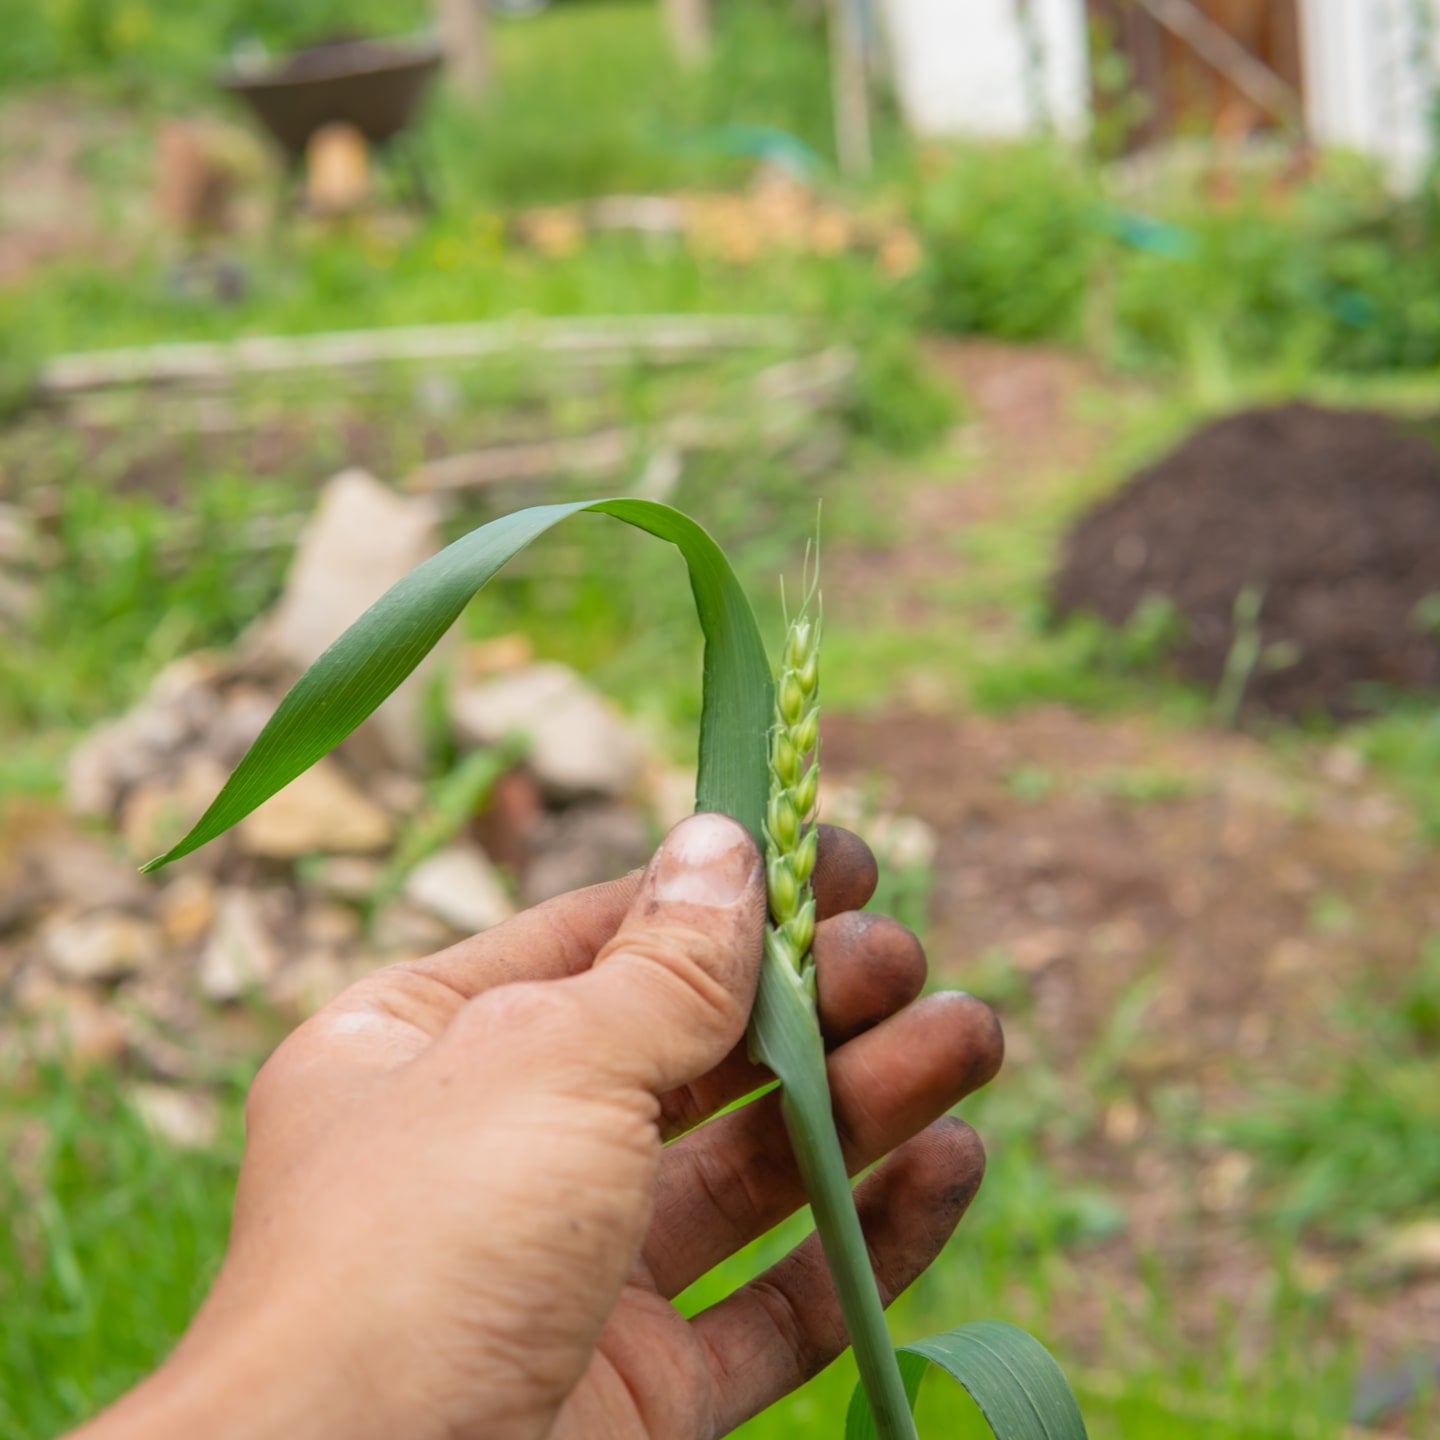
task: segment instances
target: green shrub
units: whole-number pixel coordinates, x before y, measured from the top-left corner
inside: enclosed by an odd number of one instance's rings
[[[916,215],[927,254],[928,303],[922,318],[932,327],[958,332],[984,333],[1007,339],[1075,338],[1079,333],[1087,287],[1104,240],[1095,223],[1096,188],[1084,160],[1056,146],[1031,145],[956,152],[942,172],[923,181]]]
[[[858,343],[859,375],[850,418],[857,432],[870,437],[886,448],[904,453],[917,453],[937,441],[947,426],[957,419],[957,407],[952,389],[926,371],[913,337],[903,330],[888,329]]]

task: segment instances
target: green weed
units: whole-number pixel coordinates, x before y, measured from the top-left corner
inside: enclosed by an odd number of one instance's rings
[[[150,1134],[114,1074],[95,1070],[79,1079],[52,1067],[25,1086],[9,1075],[0,1109],[0,1136],[9,1161],[0,1175],[0,1301],[7,1319],[0,1331],[0,1430],[21,1440],[56,1435],[118,1395],[154,1367],[180,1335],[215,1273],[227,1233],[239,1148],[239,1089],[221,1092],[223,1144],[215,1151],[179,1152]]]

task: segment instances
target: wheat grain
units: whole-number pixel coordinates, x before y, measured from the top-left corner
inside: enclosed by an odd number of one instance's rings
[[[769,749],[770,796],[764,824],[768,891],[772,926],[767,933],[767,953],[814,999],[813,963],[809,954],[815,926],[815,904],[810,881],[815,867],[818,835],[814,824],[818,787],[818,721],[820,624],[807,613],[815,597],[813,588],[800,612],[789,624],[775,690],[776,699]]]

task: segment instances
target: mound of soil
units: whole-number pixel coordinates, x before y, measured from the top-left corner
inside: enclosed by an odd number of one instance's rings
[[[1237,636],[1236,600],[1250,587],[1258,597],[1261,658],[1250,673],[1244,702],[1288,716],[1326,712],[1341,719],[1368,709],[1365,686],[1424,690],[1440,684],[1440,449],[1420,429],[1379,413],[1329,410],[1294,404],[1237,413],[1205,427],[1086,516],[1069,537],[1052,595],[1061,612],[1091,611],[1114,625],[1124,625],[1148,596],[1166,597],[1183,617],[1186,632],[1172,655],[1180,672],[1212,688],[1219,683]]]

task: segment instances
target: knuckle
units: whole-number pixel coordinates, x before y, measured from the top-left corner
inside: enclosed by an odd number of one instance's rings
[[[791,1357],[797,1382],[809,1379],[830,1363],[844,1346],[844,1332],[833,1297],[833,1287],[823,1263],[817,1265],[809,1252],[793,1257],[794,1262],[786,1277],[753,1281],[753,1296],[771,1328],[783,1353]]]
[[[660,994],[685,1008],[687,1022],[701,1029],[728,1034],[743,1027],[750,995],[740,993],[743,968],[724,938],[694,928],[647,927],[622,938],[606,963],[625,963]]]
[[[689,1152],[691,1178],[707,1201],[714,1216],[722,1220],[728,1230],[741,1238],[770,1229],[772,1209],[765,1191],[756,1185],[753,1166],[743,1163],[745,1159],[714,1148],[701,1146]]]

